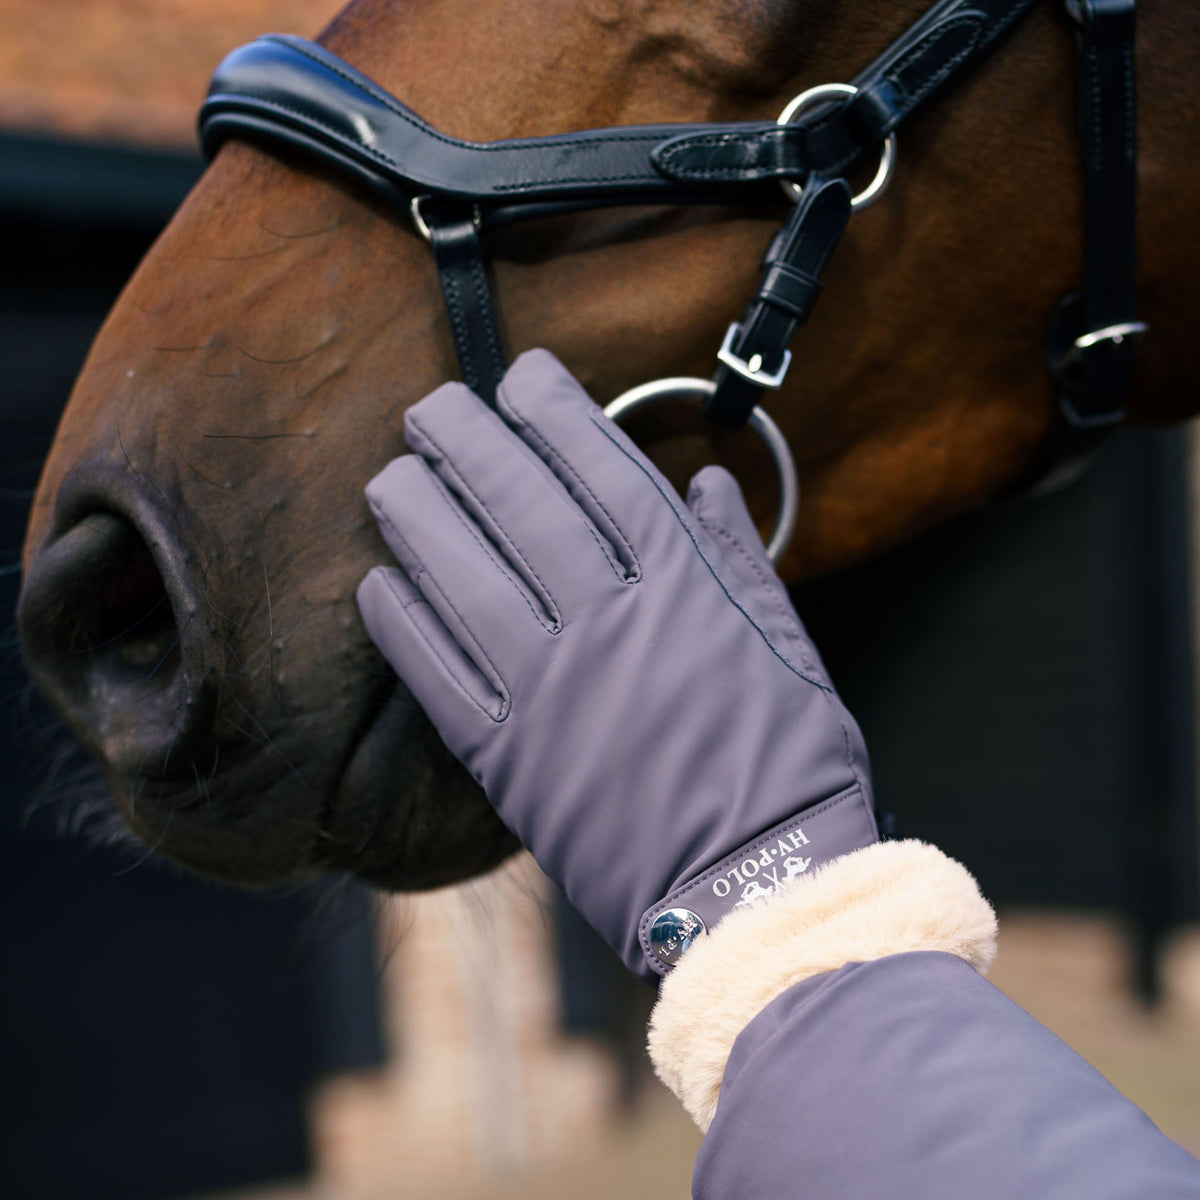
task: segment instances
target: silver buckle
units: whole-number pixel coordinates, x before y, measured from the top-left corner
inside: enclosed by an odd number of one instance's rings
[[[717,354],[717,360],[746,380],[762,388],[777,389],[782,385],[788,371],[792,357],[791,350],[784,349],[781,364],[775,373],[769,374],[762,370],[762,357],[758,354],[752,355],[748,361],[740,358],[732,350],[734,340],[740,333],[740,326],[736,321],[728,326],[722,345]]]
[[[1121,345],[1126,337],[1139,337],[1147,332],[1149,328],[1147,323],[1139,321],[1116,323],[1078,336],[1062,358],[1062,367],[1069,366],[1077,360],[1081,353],[1103,342],[1109,341],[1116,345]]]

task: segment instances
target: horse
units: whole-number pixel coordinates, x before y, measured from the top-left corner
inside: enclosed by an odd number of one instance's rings
[[[387,554],[361,495],[364,483],[403,447],[403,412],[457,369],[429,250],[397,209],[302,156],[237,139],[226,143],[125,288],[92,347],[47,458],[28,525],[18,626],[30,674],[97,759],[126,821],[153,848],[204,874],[254,886],[325,870],[349,870],[385,889],[433,888],[491,868],[516,844],[368,641],[354,605],[356,583]],[[1050,425],[1055,395],[1040,352],[1050,307],[1082,277],[1082,196],[1074,112],[1074,56],[1060,6],[1042,3],[983,66],[905,129],[891,192],[852,222],[825,275],[823,300],[793,342],[798,365],[767,405],[792,446],[805,485],[799,525],[779,568],[790,583],[852,564],[1002,492],[1029,464]],[[646,122],[771,119],[803,88],[851,77],[925,10],[927,0],[354,0],[319,39],[449,135],[481,141]],[[701,209],[652,206],[567,215],[490,236],[487,249],[509,350],[549,346],[600,402],[659,375],[710,375],[724,328],[742,312],[781,212],[728,205]],[[1200,104],[1200,9],[1147,0],[1140,18],[1139,310],[1152,329],[1138,353],[1131,407],[1136,422],[1176,421],[1200,407],[1189,341],[1200,302],[1200,250],[1187,181],[1200,173],[1189,116]],[[751,438],[717,432],[688,414],[662,412],[632,428],[677,485],[714,456],[732,467],[765,529],[774,487]]]

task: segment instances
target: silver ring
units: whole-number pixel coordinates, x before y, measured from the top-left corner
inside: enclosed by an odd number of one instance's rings
[[[410,215],[414,226],[419,236],[429,244],[432,239],[431,229],[421,214],[420,206],[423,201],[429,198],[429,194],[421,194],[413,197],[410,201]]]
[[[780,508],[774,529],[765,551],[773,563],[778,563],[794,534],[798,515],[800,492],[798,472],[789,446],[779,427],[761,407],[755,406],[747,422],[766,444],[775,466],[780,490]],[[713,381],[692,377],[672,377],[652,381],[626,391],[604,407],[605,414],[613,420],[656,401],[672,397],[684,397],[703,401],[712,396],[717,388]]]
[[[432,242],[432,232],[428,223],[421,213],[421,206],[424,201],[430,199],[430,193],[415,195],[410,201],[410,215],[416,231],[420,237],[428,243]],[[474,205],[472,211],[472,220],[478,233],[481,227],[481,213],[478,205]]]
[[[896,135],[889,132],[884,142],[876,175],[863,191],[854,196],[851,201],[851,211],[858,212],[870,206],[882,196],[890,182],[894,170],[896,154]],[[777,125],[788,125],[805,109],[818,102],[826,100],[833,96],[852,96],[857,94],[859,89],[853,85],[841,83],[829,83],[815,86],[799,94],[788,103],[777,119]],[[800,185],[790,180],[780,180],[785,193],[794,203],[800,199],[803,189]]]

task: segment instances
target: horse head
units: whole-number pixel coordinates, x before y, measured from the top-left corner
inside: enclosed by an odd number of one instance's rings
[[[32,676],[101,763],[120,807],[135,831],[166,853],[212,876],[262,883],[321,868],[349,869],[386,886],[422,888],[464,877],[498,862],[515,843],[369,643],[353,602],[357,581],[387,554],[361,496],[363,483],[403,448],[403,411],[457,369],[429,250],[397,210],[304,158],[237,140],[226,144],[129,283],[93,345],[45,466],[28,530],[19,628]],[[853,562],[996,493],[1021,472],[1048,427],[1054,399],[1040,350],[1049,309],[1081,277],[1081,195],[1073,114],[1074,62],[1059,11],[1044,4],[987,64],[903,134],[897,175],[886,201],[855,218],[825,277],[825,298],[795,341],[797,367],[769,405],[801,465],[805,503],[781,571],[791,581]],[[356,0],[320,39],[443,131],[477,141],[646,122],[774,118],[792,96],[813,84],[850,78],[922,12],[928,0],[662,0],[656,1]],[[711,375],[714,349],[751,294],[779,212],[646,208],[566,216],[494,235],[487,246],[509,349],[547,345],[600,401],[662,374]],[[1139,356],[1134,415],[1161,420],[1190,412],[1198,389],[1187,342],[1200,284],[1200,245],[1191,219],[1186,114],[1194,108],[1200,15],[1164,1],[1146,4],[1142,30],[1141,291],[1152,334]],[[765,528],[775,501],[755,447],[675,415],[637,427],[644,444],[677,483],[717,455],[733,466]]]

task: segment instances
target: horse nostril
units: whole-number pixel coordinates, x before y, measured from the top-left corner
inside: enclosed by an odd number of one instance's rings
[[[62,629],[67,638],[59,653],[91,659],[90,669],[101,671],[115,681],[127,675],[129,684],[143,680],[148,684],[160,670],[171,673],[166,660],[178,647],[178,633],[163,581],[148,548],[131,527],[113,528],[108,536],[109,563],[100,566],[94,588],[92,603],[79,608],[73,626]],[[106,523],[115,519],[104,516],[99,519]],[[94,532],[94,522],[84,526]]]
[[[89,513],[36,555],[22,589],[18,618],[24,656],[33,678],[74,729],[111,767],[123,773],[169,774],[172,756],[182,771],[191,743],[209,731],[213,689],[205,668],[202,630],[191,628],[196,611],[188,592],[187,573],[169,546],[151,546],[134,525],[122,517],[104,511]]]

